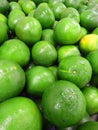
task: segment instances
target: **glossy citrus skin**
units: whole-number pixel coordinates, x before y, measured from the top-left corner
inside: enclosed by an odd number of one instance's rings
[[[49,7],[47,3],[44,2],[40,4],[39,5],[35,10],[34,12],[34,16],[41,24],[43,29],[49,28],[53,28],[52,27],[55,21],[55,17],[52,11]]]
[[[67,46],[62,46],[57,50],[58,58],[58,62],[60,62],[63,58],[67,58],[65,57],[73,55],[78,55],[79,57],[80,53],[80,52],[77,46],[71,45],[65,45]]]
[[[0,101],[3,101],[11,97],[13,97],[19,95],[22,90],[23,90],[25,82],[25,74],[23,69],[16,63],[8,60],[2,59],[0,59],[0,73],[1,71],[0,76]]]
[[[26,129],[31,130],[42,130],[42,123],[41,114],[37,106],[34,102],[34,101],[28,98],[24,97],[14,97],[16,98],[12,98],[1,103],[0,104],[0,129],[5,130],[28,130]]]
[[[80,51],[84,54],[86,54],[97,49],[98,49],[98,35],[96,34],[88,34],[84,36],[83,36],[80,41],[79,43],[79,47]]]
[[[97,88],[93,86],[88,86],[90,87],[84,87],[82,91],[83,94],[86,100],[87,108],[86,108],[88,113],[91,114],[89,115],[96,114],[98,111],[98,99],[97,101],[98,97],[98,89]]]
[[[0,31],[0,44],[3,44],[1,43],[8,39],[8,28],[7,24],[1,21],[0,22],[0,28],[1,26]]]
[[[74,44],[79,40],[80,36],[81,29],[79,23],[77,23],[74,19],[70,18],[64,18],[57,22],[56,26],[55,24],[54,32],[54,36],[56,40],[57,43],[61,45],[70,44]]]
[[[31,51],[32,59],[34,62],[34,63],[38,65],[49,66],[54,64],[57,58],[57,52],[55,47],[51,44],[46,41],[42,40],[44,41],[40,41],[35,44],[32,48]]]
[[[94,121],[95,122],[90,121],[88,122],[87,122],[79,126],[77,130],[90,130],[90,129],[94,130],[98,130],[98,122]]]
[[[51,71],[47,68],[42,66],[37,66],[33,67],[26,72],[27,84],[27,91],[28,93],[33,95],[42,96],[42,95],[44,92],[46,88],[50,87],[51,84],[55,81],[55,77]]]
[[[13,10],[9,13],[8,18],[8,22],[9,28],[13,31],[15,31],[15,27],[18,21],[22,19],[24,16],[25,18],[25,15],[23,11],[19,9],[14,9],[16,10]]]
[[[81,56],[71,56],[67,57],[60,61],[62,62],[59,63],[58,70],[58,74],[60,79],[66,80],[70,81],[74,83],[79,87],[81,88],[85,86],[91,79],[92,75],[92,68],[88,60],[85,58]]]
[[[78,22],[79,24],[80,20],[80,15],[78,11],[76,11],[78,10],[72,7],[69,7],[67,8],[62,12],[61,17],[61,18],[68,17],[75,19],[77,23]]]
[[[78,87],[74,84],[68,81],[60,80],[55,82],[51,86],[47,88],[42,97],[42,109],[45,116],[49,121],[59,127],[67,127],[75,124],[79,122],[83,117],[85,113],[86,109],[85,99],[82,93]]]
[[[30,51],[27,45],[23,42],[17,39],[9,39],[11,40],[7,40],[1,45],[0,50],[0,58],[11,60],[16,62],[20,65],[22,66],[26,66],[28,63],[30,59]]]
[[[27,45],[32,45],[36,42],[40,40],[42,31],[42,29],[41,25],[38,20],[32,17],[26,16],[28,17],[25,17],[18,22],[15,29],[16,36],[21,40],[25,42],[26,42]]]
[[[92,67],[93,73],[94,74],[98,74],[98,68],[97,70],[98,66],[98,59],[97,61],[98,55],[98,50],[94,50],[96,51],[93,51],[89,53],[88,54],[86,57],[87,59],[90,63]]]

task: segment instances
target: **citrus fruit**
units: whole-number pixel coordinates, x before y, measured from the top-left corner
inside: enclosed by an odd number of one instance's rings
[[[81,56],[69,56],[67,57],[62,60],[61,61],[58,66],[58,74],[60,79],[66,80],[70,81],[74,83],[80,88],[84,87],[91,79],[92,75],[92,68],[88,60],[85,58]]]
[[[3,23],[7,24],[7,18],[4,14],[0,13],[0,21],[5,22]]]
[[[57,43],[61,45],[70,44],[74,44],[79,40],[80,36],[81,29],[79,23],[77,23],[74,19],[70,18],[66,17],[68,18],[64,18],[57,22],[57,23],[54,28],[54,36]]]
[[[87,111],[90,115],[95,114],[98,112],[98,89],[94,86],[88,86],[87,88],[87,86],[83,88],[82,91],[83,94],[86,100],[86,107]]]
[[[54,74],[56,81],[58,78],[58,69],[56,65],[52,65],[54,66],[49,66],[48,69],[52,70],[50,71]]]
[[[41,114],[38,107],[37,106],[34,101],[28,98],[24,97],[13,97],[15,98],[11,98],[1,103],[0,104],[0,129],[5,130],[3,129],[10,130],[28,130],[26,129],[31,130],[42,130],[42,123]]]
[[[18,63],[18,64],[22,66],[26,66],[28,63],[30,59],[30,51],[27,45],[23,42],[17,39],[10,39],[8,40],[7,40],[1,45],[0,50],[0,59],[3,58],[1,59],[6,59],[11,60]]]
[[[81,3],[81,0],[65,0],[64,3],[66,6],[67,7],[72,7],[78,9]]]
[[[0,59],[0,74],[1,72],[0,77],[0,102],[12,97],[19,95],[22,90],[23,90],[25,82],[25,74],[23,69],[15,62],[9,61],[11,60]]]
[[[65,0],[48,0],[48,4],[51,9],[55,4],[60,3],[64,3]]]
[[[78,127],[77,130],[88,130],[92,129],[93,130],[97,130],[98,128],[98,122],[96,121],[89,121],[87,122],[86,122]]]
[[[26,72],[27,84],[27,92],[30,94],[37,96],[42,96],[42,95],[44,92],[46,88],[50,87],[51,84],[55,81],[55,77],[53,73],[47,68],[42,66],[37,66],[33,67]]]
[[[92,34],[97,34],[98,36],[98,27],[96,27],[92,32]]]
[[[93,74],[98,74],[98,59],[97,61],[98,55],[98,50],[94,50],[96,51],[89,52],[86,57],[87,59],[90,63],[92,67]]]
[[[54,14],[56,20],[60,20],[61,18],[61,16],[62,12],[66,12],[64,11],[66,8],[67,7],[63,4],[65,3],[59,2],[55,4],[54,4],[52,8],[51,8]]]
[[[56,44],[54,38],[54,33],[53,29],[43,29],[41,39],[42,40],[48,41],[50,43],[54,46],[56,46]]]
[[[8,28],[7,24],[1,21],[0,22],[0,28],[1,26],[0,31],[0,44],[1,44],[6,40],[8,39]]]
[[[26,16],[28,17],[25,17],[20,20],[19,21],[16,25],[15,32],[17,37],[21,40],[25,42],[26,42],[27,45],[32,45],[36,42],[40,40],[42,32],[42,28],[41,25],[38,20],[32,17]]]
[[[58,56],[58,61],[59,63],[62,59],[68,57],[66,56],[76,55],[80,55],[80,52],[77,46],[71,45],[63,45],[65,46],[60,46],[62,47],[58,48],[57,52]]]
[[[44,3],[40,3],[37,8],[36,8],[34,12],[34,16],[41,24],[43,29],[49,28],[53,28],[52,27],[55,21],[55,17],[52,10],[50,8],[47,3],[43,2]]]
[[[8,24],[9,28],[13,31],[15,31],[15,27],[18,21],[22,19],[24,16],[25,18],[25,15],[23,11],[18,9],[15,9],[11,11],[10,12],[8,16]]]
[[[91,31],[95,28],[98,27],[98,19],[97,21],[98,14],[98,10],[97,12],[98,9],[89,9],[89,8],[85,10],[85,11],[80,14],[80,22],[81,26],[85,27],[87,30]]]
[[[79,122],[83,117],[86,111],[86,106],[85,99],[81,91],[76,85],[71,82],[62,80],[57,80],[59,81],[55,81],[51,86],[46,89],[42,97],[42,111],[45,117],[53,124],[59,127],[66,127],[71,126]]]
[[[98,35],[96,34],[88,34],[84,36],[83,36],[79,42],[79,48],[80,50],[84,55],[88,53],[97,49],[98,49]]]
[[[38,65],[49,66],[54,64],[57,58],[57,53],[56,49],[53,45],[46,41],[39,41],[35,43],[31,50],[31,54],[33,62]]]
[[[35,9],[36,7],[35,3],[33,1],[29,0],[30,1],[24,1],[21,5],[21,7],[25,14],[28,15],[30,12],[31,11]]]
[[[80,20],[80,15],[78,11],[76,11],[78,10],[72,7],[69,7],[67,8],[62,12],[61,17],[62,18],[69,17],[75,19],[77,23],[78,22],[79,24]]]
[[[13,9],[17,9],[21,10],[21,6],[19,5],[20,4],[14,1],[11,1],[9,4],[10,11],[15,10]]]
[[[0,13],[6,14],[9,9],[9,2],[6,0],[0,0]]]

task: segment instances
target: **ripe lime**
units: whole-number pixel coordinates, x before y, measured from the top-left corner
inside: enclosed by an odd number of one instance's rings
[[[91,114],[95,114],[98,113],[98,89],[96,87],[92,86],[87,87],[87,86],[83,88],[82,91],[83,94],[86,100],[86,107],[87,111],[91,116]]]
[[[3,58],[1,59],[6,59],[11,60],[16,62],[22,66],[26,66],[28,63],[30,59],[30,51],[27,45],[23,42],[17,39],[11,39],[7,40],[1,45],[0,50],[0,59]]]
[[[41,24],[43,29],[49,28],[53,28],[52,27],[55,21],[55,17],[52,10],[50,9],[47,3],[43,2],[44,3],[40,3],[37,7],[34,12],[34,16]]]
[[[78,127],[77,130],[98,130],[98,122],[96,121],[89,121],[87,122],[86,122]]]
[[[83,36],[80,41],[79,44],[80,51],[84,54],[88,54],[87,53],[92,51],[98,49],[98,35],[96,34],[88,34],[84,36]]]
[[[16,9],[22,10],[21,9],[21,7],[18,2],[13,1],[12,0],[9,4],[10,11]]]
[[[54,124],[59,127],[66,127],[71,126],[79,122],[83,117],[86,111],[86,104],[85,99],[82,93],[78,87],[74,84],[71,82],[65,80],[61,80],[54,82],[51,86],[46,89],[42,97],[42,111],[45,117],[53,124]]]
[[[18,21],[22,19],[24,16],[25,18],[25,15],[23,11],[18,9],[17,9],[10,11],[10,12],[8,16],[8,24],[9,28],[13,31],[15,31],[15,27]]]
[[[0,129],[3,130],[42,130],[42,123],[41,114],[37,106],[34,101],[28,98],[24,97],[14,97],[16,98],[12,98],[5,101],[1,103],[0,104]]]
[[[97,61],[98,57],[98,50],[94,50],[96,51],[93,51],[87,54],[86,59],[87,57],[87,59],[90,63],[92,67],[93,74],[98,74],[98,59]]]
[[[79,40],[80,36],[81,28],[79,24],[80,23],[77,23],[74,19],[70,18],[64,18],[59,21],[57,23],[54,28],[54,35],[56,42],[60,44],[60,45],[69,44],[74,44]]]
[[[51,44],[46,41],[40,41],[36,43],[35,43],[31,50],[32,60],[33,58],[34,63],[38,65],[49,66],[54,64],[57,58],[57,52],[55,47]]]
[[[8,0],[0,0],[0,13],[6,14],[9,9],[9,4]]]
[[[80,15],[78,11],[76,11],[78,10],[72,7],[69,7],[67,8],[62,12],[61,17],[61,18],[68,17],[75,19],[79,24],[80,21]]]
[[[60,20],[61,18],[61,14],[66,11],[64,11],[66,8],[67,7],[63,4],[65,3],[59,2],[55,4],[54,4],[52,8],[51,8],[54,14],[56,20]]]
[[[64,45],[66,46],[61,46],[58,50],[57,52],[58,56],[58,61],[59,63],[62,59],[68,57],[66,56],[76,55],[80,55],[80,52],[77,46],[71,45]]]
[[[1,44],[6,40],[8,39],[8,28],[7,24],[1,21],[0,22],[0,44]]]
[[[69,56],[67,57],[60,61],[62,62],[59,63],[58,70],[58,74],[60,79],[62,79],[70,81],[74,83],[80,88],[84,87],[91,79],[92,75],[92,68],[88,60],[85,58],[81,56]]]
[[[21,5],[21,7],[25,14],[28,15],[30,12],[31,11],[35,9],[36,7],[35,3],[33,1],[29,0],[30,1],[24,1]]]
[[[15,32],[16,32],[16,36],[21,40],[25,42],[27,43],[25,44],[31,45],[40,40],[42,32],[42,28],[41,25],[38,20],[32,17],[26,16],[28,17],[25,17],[20,20],[19,21],[16,25]]]
[[[21,94],[19,93],[23,90],[25,82],[25,74],[23,70],[19,65],[19,64],[16,63],[8,60],[2,59],[0,59],[0,101],[3,101],[11,97],[18,96],[16,95]]]
[[[7,18],[4,14],[0,13],[0,21],[5,22],[3,23],[7,24]]]
[[[44,92],[47,87],[51,87],[49,86],[55,81],[55,77],[53,73],[47,68],[42,66],[36,66],[34,67],[33,67],[26,72],[27,84],[27,92],[30,94],[37,96],[41,96]]]
[[[56,44],[54,38],[54,30],[52,29],[44,29],[42,32],[41,40],[43,40],[47,41],[53,45],[54,47]]]

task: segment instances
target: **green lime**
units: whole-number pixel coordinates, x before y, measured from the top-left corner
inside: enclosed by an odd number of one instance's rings
[[[13,1],[12,0],[9,4],[10,11],[16,9],[22,10],[21,9],[21,7],[18,2]]]
[[[10,39],[8,40],[7,40],[1,45],[0,50],[0,59],[3,58],[1,59],[6,59],[11,60],[18,63],[18,64],[22,66],[26,66],[28,63],[30,59],[30,51],[27,45],[23,42],[17,39]]]
[[[81,3],[81,0],[65,0],[64,2],[67,8],[68,7],[72,7],[76,9],[78,9]]]
[[[19,95],[22,90],[23,90],[25,83],[25,74],[23,69],[15,62],[9,61],[11,60],[0,59],[0,74],[1,72],[0,76],[1,74],[0,79],[0,101],[3,101],[9,98]]]
[[[23,11],[18,9],[15,9],[11,11],[10,12],[8,16],[8,24],[9,28],[13,31],[15,31],[15,28],[18,21],[25,17],[25,15]]]
[[[26,17],[25,17],[20,20],[19,21],[16,25],[15,32],[17,37],[21,40],[25,42],[27,43],[25,44],[32,45],[36,42],[40,40],[42,32],[42,28],[41,25],[38,20],[32,17],[28,16]]]
[[[41,40],[43,40],[47,41],[53,45],[53,46],[57,46],[56,45],[54,37],[54,30],[52,29],[44,29],[42,32]]]
[[[59,63],[58,70],[58,74],[60,79],[66,80],[70,81],[74,83],[80,88],[84,87],[86,84],[90,82],[92,75],[92,68],[88,60],[85,58],[81,56],[69,56],[67,57],[60,61],[62,62]]]
[[[48,0],[48,4],[51,9],[55,4],[60,3],[64,3],[65,0]]]
[[[61,14],[65,11],[66,7],[64,4],[64,3],[59,2],[55,4],[54,4],[52,8],[51,8],[54,14],[56,20],[60,20],[61,18]]]
[[[87,122],[86,122],[78,127],[77,130],[98,130],[98,122],[96,121],[89,121]]]
[[[62,18],[69,17],[75,19],[77,23],[78,22],[79,24],[80,20],[80,15],[78,11],[76,11],[78,10],[72,7],[69,7],[67,8],[62,12],[61,17]]]
[[[26,72],[27,86],[27,92],[30,94],[37,96],[42,96],[43,92],[44,94],[45,89],[51,86],[51,83],[52,85],[55,80],[55,77],[53,73],[47,68],[42,66],[36,66],[34,67],[33,67]]]
[[[90,63],[92,67],[93,74],[98,74],[98,59],[97,61],[98,57],[98,50],[94,50],[96,51],[89,52],[86,57],[87,59]]]
[[[9,4],[8,0],[0,0],[0,13],[6,14],[8,12],[9,8]]]
[[[57,22],[57,23],[54,28],[54,36],[57,43],[61,45],[70,44],[74,44],[79,40],[80,36],[81,28],[79,24],[80,23],[75,22],[77,21],[71,18],[67,18],[69,17],[65,18],[64,18]]]
[[[54,64],[57,58],[57,53],[56,49],[53,45],[46,41],[40,41],[36,43],[35,43],[31,50],[32,60],[33,58],[34,63],[38,65],[49,66]]]
[[[43,2],[44,3],[40,3],[37,7],[34,12],[34,16],[41,24],[43,29],[49,28],[53,28],[52,27],[55,21],[55,17],[53,12],[52,9],[51,10],[47,3]]]
[[[60,61],[68,56],[75,55],[80,55],[80,52],[77,46],[71,45],[64,45],[66,46],[62,46],[57,50],[58,58],[58,62],[60,62]]]
[[[0,44],[1,44],[8,39],[8,28],[7,24],[1,21],[0,22]]]
[[[36,8],[36,4],[32,1],[31,0],[27,1],[24,1],[21,5],[21,7],[25,14],[28,15],[30,12],[31,11],[35,9]]]
[[[3,23],[7,24],[7,18],[4,14],[0,13],[0,21],[5,22]]]
[[[81,28],[80,39],[81,39],[86,35],[88,34],[88,30],[86,28],[82,27]]]
[[[94,86],[88,86],[87,88],[87,86],[83,88],[82,91],[83,94],[86,100],[86,107],[87,111],[90,115],[98,113],[98,88],[97,88]]]
[[[96,27],[92,32],[92,34],[97,34],[98,36],[98,27]]]
[[[89,9],[89,8],[85,10],[80,14],[80,22],[81,26],[85,27],[87,30],[91,31],[95,28],[98,27],[98,18],[97,20],[98,16],[98,8],[94,9]]]
[[[0,129],[5,130],[42,130],[42,119],[41,114],[39,110],[39,109],[34,101],[29,98],[23,97],[13,97],[15,98],[11,98],[1,103],[0,104]]]
[[[86,111],[86,104],[85,99],[81,91],[76,85],[71,82],[64,80],[57,80],[59,81],[55,81],[51,86],[46,89],[42,97],[42,111],[45,117],[53,124],[59,127],[66,127],[74,125],[80,121],[84,116]]]
[[[84,36],[83,36],[79,42],[79,47],[80,51],[84,54],[86,54],[97,49],[98,49],[98,35],[96,34],[88,34]]]
[[[51,72],[54,74],[56,81],[58,78],[58,67],[55,65],[51,66],[49,66],[48,69],[52,71]]]

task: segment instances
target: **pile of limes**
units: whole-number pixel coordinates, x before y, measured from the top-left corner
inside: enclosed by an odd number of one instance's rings
[[[98,87],[97,89],[98,83],[98,0],[30,0],[0,0],[0,130],[90,130],[98,130],[98,124],[97,120],[98,116]]]

